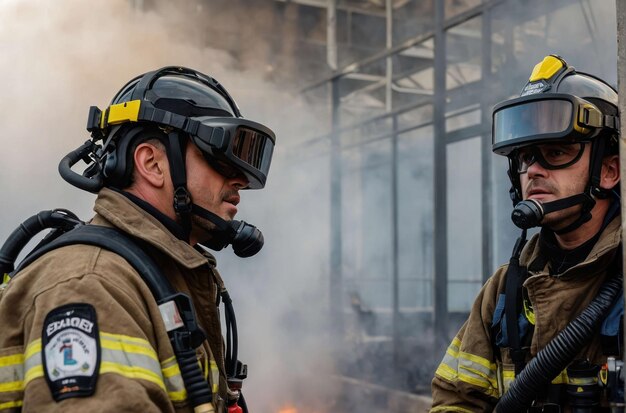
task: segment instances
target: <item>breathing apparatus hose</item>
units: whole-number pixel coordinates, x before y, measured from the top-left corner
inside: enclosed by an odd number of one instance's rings
[[[68,210],[60,209],[42,211],[37,214],[32,216],[22,223],[9,236],[7,240],[0,249],[0,274],[7,274],[13,271],[15,262],[19,254],[29,241],[37,234],[45,229],[51,228],[65,230],[69,230],[81,222],[78,217]]]
[[[496,406],[496,411],[511,413],[524,413],[532,403],[538,393],[548,385],[555,377],[559,375],[582,349],[589,340],[622,289],[622,277],[613,277],[605,282],[598,294],[581,314],[571,322],[544,348],[532,359],[518,377],[513,381],[509,390],[500,400]]]

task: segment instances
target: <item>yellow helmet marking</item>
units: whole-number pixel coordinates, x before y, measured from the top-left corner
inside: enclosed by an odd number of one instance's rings
[[[134,100],[131,101],[113,105],[110,106],[108,110],[107,125],[113,125],[128,122],[137,122],[138,117],[141,104],[141,100]]]
[[[552,55],[550,55],[545,57],[542,61],[535,66],[530,76],[529,81],[532,82],[544,79],[546,80],[549,79],[565,66],[564,62],[560,59]]]

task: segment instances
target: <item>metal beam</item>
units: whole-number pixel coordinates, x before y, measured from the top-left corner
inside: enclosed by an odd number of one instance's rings
[[[445,118],[446,104],[446,43],[444,23],[445,4],[443,0],[434,0],[435,10],[435,20],[434,39],[435,43],[434,82],[434,179],[433,183],[434,191],[434,259],[433,292],[434,312],[433,317],[435,332],[435,349],[445,349],[449,343],[448,330],[448,306],[447,225],[447,207],[446,126]]]
[[[491,18],[491,10],[486,10],[482,17],[481,34],[482,39],[481,60],[481,77],[483,92],[481,95],[481,123],[483,126],[483,131],[481,134],[481,157],[482,161],[481,176],[482,198],[481,202],[482,220],[482,281],[486,282],[493,270],[493,230],[492,169],[491,132],[487,127],[491,122],[491,105],[490,101],[492,94],[490,89],[491,83],[491,69],[492,63],[491,40],[492,35]]]
[[[395,55],[431,39],[435,37],[435,31],[429,31],[409,39],[391,48],[375,54],[369,57],[345,66],[332,75],[321,79],[312,84],[307,86],[300,90],[301,93],[319,87],[336,78],[340,78],[350,73],[358,72],[360,68],[364,67],[393,55]],[[507,0],[489,0],[477,6],[453,17],[446,21],[442,21],[441,26],[444,32],[449,29],[482,14],[485,11]]]
[[[342,261],[342,234],[341,230],[342,224],[342,195],[341,191],[342,167],[340,145],[340,134],[338,130],[340,121],[339,116],[339,89],[338,81],[332,81],[329,86],[331,90],[331,131],[330,182],[330,264],[329,291],[331,323],[335,329],[336,337],[343,336],[343,284]]]

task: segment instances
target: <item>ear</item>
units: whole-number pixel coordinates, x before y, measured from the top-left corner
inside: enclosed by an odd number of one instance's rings
[[[140,179],[145,181],[151,185],[158,188],[162,188],[164,185],[168,171],[168,161],[165,152],[158,147],[148,142],[145,142],[138,145],[134,153],[135,175],[136,182]]]
[[[612,189],[620,180],[620,173],[619,156],[617,155],[603,157],[601,173],[600,186],[603,189]]]

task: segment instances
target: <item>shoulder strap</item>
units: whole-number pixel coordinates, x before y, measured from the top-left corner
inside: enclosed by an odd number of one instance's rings
[[[15,271],[16,275],[23,269],[42,256],[51,251],[68,245],[82,244],[100,247],[121,256],[137,271],[148,286],[159,305],[176,293],[170,283],[162,276],[158,266],[150,256],[132,239],[117,229],[93,225],[81,225],[73,230],[62,235],[28,255],[19,265]]]
[[[520,263],[511,261],[506,275],[505,296],[505,311],[507,334],[510,350],[510,355],[515,367],[515,371],[516,377],[522,371],[525,366],[526,351],[522,349],[521,339],[518,324],[518,320],[522,307],[522,285],[525,278],[526,268],[519,265]]]
[[[519,259],[522,250],[526,242],[525,230],[522,235],[516,242],[506,275],[505,288],[505,314],[507,334],[510,351],[510,355],[515,367],[515,375],[519,375],[525,366],[526,351],[522,349],[521,340],[518,324],[518,319],[522,309],[522,304],[523,296],[522,292],[523,284],[527,275],[527,270],[525,266],[520,266]]]
[[[137,271],[149,288],[158,304],[166,326],[189,398],[193,406],[210,405],[212,398],[212,394],[197,363],[195,350],[207,337],[197,323],[194,309],[190,298],[186,294],[176,292],[169,282],[162,274],[160,269],[154,261],[142,248],[141,241],[130,237],[117,229],[93,225],[79,225],[74,229],[35,250],[21,262],[15,272],[16,277],[20,271],[40,257],[55,249],[70,245],[83,244],[96,246],[117,254],[123,258]],[[169,319],[183,320],[176,322],[169,323]]]

